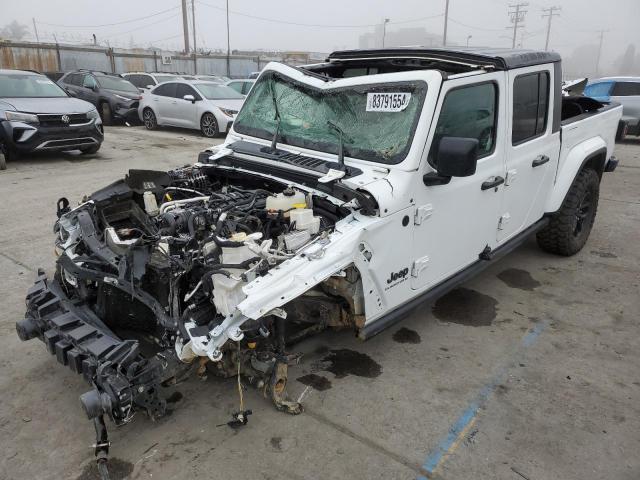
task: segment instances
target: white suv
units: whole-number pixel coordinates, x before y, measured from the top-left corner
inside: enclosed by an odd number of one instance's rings
[[[183,79],[183,77],[176,73],[161,73],[130,72],[122,74],[122,77],[126,79],[142,91],[145,92],[157,85],[165,82],[179,80]]]

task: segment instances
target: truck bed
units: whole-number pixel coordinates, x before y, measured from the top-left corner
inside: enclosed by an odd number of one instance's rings
[[[607,154],[607,159],[612,155],[618,121],[622,113],[622,106],[616,103],[602,103],[587,97],[563,97],[562,102],[561,133],[562,142],[558,168],[560,172],[569,153],[580,144],[590,140],[595,144],[606,144]],[[590,148],[585,145],[585,149]]]

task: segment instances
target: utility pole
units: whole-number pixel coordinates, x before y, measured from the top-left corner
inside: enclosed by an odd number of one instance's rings
[[[466,39],[466,46],[469,47],[469,42],[472,37],[472,35],[468,35]]]
[[[548,51],[549,47],[549,43],[551,27],[552,20],[553,16],[560,16],[560,13],[553,13],[556,11],[560,11],[562,7],[551,6],[553,7],[545,8],[543,9],[544,15],[543,13],[542,18],[548,17],[548,20],[546,38],[545,46],[545,50]]]
[[[36,18],[32,17],[33,26],[37,44],[38,44],[37,51],[38,66],[37,70],[40,71],[42,70],[42,62],[39,45],[40,41],[39,40],[39,36],[35,19]]]
[[[383,22],[383,29],[382,44],[382,48],[386,47],[385,46],[386,28],[386,24],[389,23],[390,19],[389,18],[385,18]]]
[[[446,46],[447,40],[447,36],[448,18],[449,4],[449,0],[446,0],[445,6],[444,21],[443,43],[443,46]]]
[[[600,31],[599,40],[599,46],[596,61],[595,73],[597,78],[599,75],[599,65],[601,57],[601,53],[603,44],[603,38],[605,31],[606,30],[602,30]]]
[[[227,38],[227,76],[230,77],[230,43],[229,22],[229,0],[226,0],[226,16]]]
[[[197,60],[196,37],[196,33],[195,10],[195,4],[194,0],[191,0],[192,18],[192,22],[193,44],[194,67],[194,74],[197,74]]]
[[[188,19],[187,4],[187,0],[182,0],[182,9],[183,23],[184,45],[184,50],[185,54],[188,54],[190,50],[189,45]]]
[[[523,22],[527,12],[527,10],[522,10],[523,7],[527,7],[529,4],[526,2],[522,2],[514,5],[509,5],[509,9],[515,9],[508,12],[511,18],[511,23],[513,23],[513,27],[506,27],[513,30],[512,37],[512,49],[515,49],[516,43],[516,39],[518,28],[524,28]]]
[[[40,43],[39,40],[39,36],[36,23],[35,18],[32,18],[34,30],[35,35],[37,44],[38,43]]]

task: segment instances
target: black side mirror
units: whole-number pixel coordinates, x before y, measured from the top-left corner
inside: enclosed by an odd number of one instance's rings
[[[426,186],[441,185],[449,183],[451,177],[465,177],[475,174],[477,164],[479,144],[478,140],[474,138],[456,137],[442,137],[436,149],[436,154],[434,159],[437,172],[431,172],[424,175],[423,180]]]
[[[444,176],[459,177],[464,177],[473,175],[476,170],[479,145],[479,140],[474,138],[454,137],[442,137],[439,143],[436,155],[436,167],[439,174]]]

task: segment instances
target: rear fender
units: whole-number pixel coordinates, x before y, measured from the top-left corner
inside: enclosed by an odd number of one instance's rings
[[[560,209],[569,189],[578,173],[585,167],[593,168],[601,176],[605,166],[607,153],[607,147],[606,142],[599,136],[587,140],[573,147],[559,166],[554,186],[545,206],[545,212],[550,213],[555,212]]]

